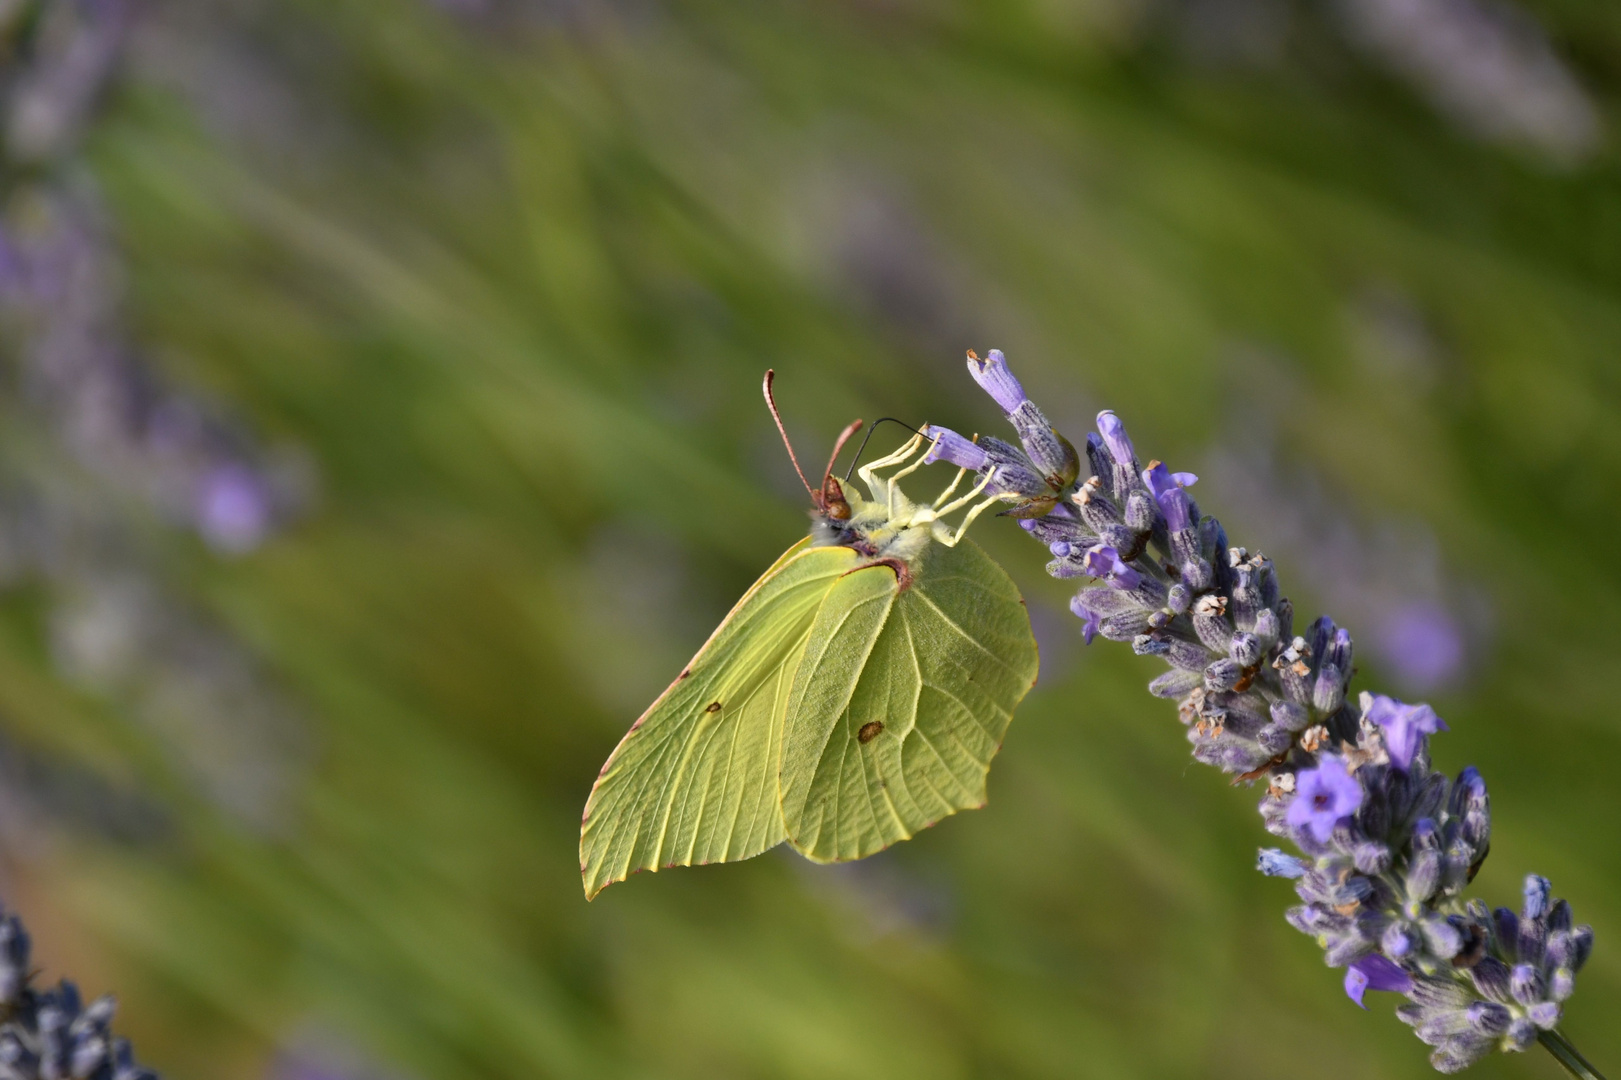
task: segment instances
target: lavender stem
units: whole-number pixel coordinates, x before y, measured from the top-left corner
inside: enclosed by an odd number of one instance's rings
[[[1540,1033],[1538,1040],[1554,1057],[1569,1074],[1582,1080],[1604,1080],[1603,1076],[1580,1053],[1558,1029]]]

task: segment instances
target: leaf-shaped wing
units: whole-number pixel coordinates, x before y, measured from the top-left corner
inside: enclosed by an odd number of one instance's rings
[[[782,718],[789,690],[819,606],[830,588],[858,559],[848,547],[809,547],[806,540],[790,549],[750,588],[682,673],[625,735],[604,766],[589,796],[581,829],[581,869],[587,898],[638,870],[744,859],[771,848],[785,839],[777,788]]]
[[[1011,579],[976,546],[966,540],[954,548],[932,543],[914,564],[911,588],[901,591],[893,571],[878,565],[840,578],[821,605],[788,699],[783,739],[782,804],[789,840],[806,856],[819,861],[850,860],[872,854],[957,811],[984,805],[988,765],[999,749],[1013,711],[1035,680],[1039,661],[1026,610]]]

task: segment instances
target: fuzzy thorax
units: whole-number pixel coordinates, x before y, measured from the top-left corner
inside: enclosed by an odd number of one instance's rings
[[[861,468],[860,474],[872,496],[864,499],[851,485],[841,491],[850,515],[842,520],[825,513],[814,513],[812,535],[815,546],[845,545],[872,559],[913,564],[932,540],[953,547],[961,538],[967,526],[984,506],[998,501],[995,496],[973,510],[955,530],[941,519],[971,502],[984,491],[984,480],[962,498],[948,501],[962,479],[963,473],[930,506],[911,501],[900,488],[898,481],[923,463],[921,457],[889,478],[876,476],[876,469],[903,462],[917,454],[925,444],[918,437],[890,457]]]

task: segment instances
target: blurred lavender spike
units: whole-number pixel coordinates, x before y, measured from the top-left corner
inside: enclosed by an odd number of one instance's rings
[[[158,1080],[157,1074],[134,1063],[129,1043],[110,1032],[116,1004],[110,995],[85,1004],[75,984],[64,979],[55,988],[40,989],[33,985],[30,967],[31,941],[17,916],[0,914],[0,1017],[0,1076],[8,1080]]]
[[[1366,693],[1349,696],[1355,654],[1350,633],[1325,616],[1294,636],[1293,611],[1266,556],[1232,544],[1215,518],[1200,515],[1185,490],[1197,479],[1154,461],[1142,471],[1123,420],[1106,409],[1086,442],[1093,475],[1079,483],[1049,476],[1045,513],[1021,513],[1020,525],[1055,556],[1047,571],[1058,578],[1092,576],[1071,602],[1086,636],[1129,641],[1137,654],[1161,656],[1171,669],[1149,685],[1152,695],[1176,698],[1195,759],[1267,787],[1259,808],[1266,831],[1291,841],[1303,856],[1265,848],[1257,861],[1261,873],[1293,880],[1301,903],[1287,911],[1288,922],[1317,941],[1331,967],[1345,968],[1344,991],[1359,1006],[1369,990],[1401,993],[1410,1000],[1397,1013],[1433,1051],[1429,1061],[1439,1072],[1456,1072],[1495,1050],[1520,1051],[1540,1040],[1573,1075],[1597,1077],[1556,1029],[1594,939],[1591,927],[1574,925],[1568,903],[1554,899],[1547,879],[1530,875],[1519,913],[1462,897],[1490,849],[1490,811],[1484,780],[1472,766],[1452,780],[1430,768],[1429,738],[1448,728],[1429,706]],[[971,374],[1007,413],[1034,408],[998,350],[991,361],[970,360]],[[935,456],[983,470],[997,466],[959,448]],[[1006,446],[982,437],[978,446]]]

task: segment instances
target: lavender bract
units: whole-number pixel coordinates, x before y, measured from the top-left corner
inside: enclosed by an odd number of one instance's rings
[[[1176,699],[1195,759],[1267,787],[1259,808],[1266,830],[1295,844],[1302,856],[1263,848],[1256,867],[1264,874],[1293,880],[1301,903],[1286,912],[1289,923],[1318,942],[1329,966],[1345,968],[1344,991],[1359,1006],[1368,990],[1402,993],[1410,1000],[1397,1013],[1433,1051],[1429,1060],[1439,1072],[1457,1072],[1494,1050],[1519,1051],[1542,1038],[1569,1069],[1568,1045],[1555,1030],[1594,940],[1591,927],[1574,925],[1568,903],[1553,898],[1546,878],[1529,876],[1519,913],[1461,896],[1489,852],[1491,825],[1486,783],[1472,766],[1452,779],[1430,768],[1429,737],[1448,728],[1429,706],[1367,693],[1348,695],[1355,662],[1352,636],[1325,615],[1298,633],[1271,560],[1231,543],[1217,519],[1202,515],[1186,490],[1198,479],[1153,460],[1143,469],[1122,420],[1106,409],[1085,444],[1090,477],[1045,468],[1057,439],[997,350],[986,361],[969,354],[969,372],[1009,415],[1024,451],[984,436],[971,443],[943,429],[933,457],[991,476],[988,490],[1015,504],[1007,513],[1055,556],[1046,569],[1057,578],[1091,577],[1070,602],[1089,645],[1095,636],[1130,642],[1135,653],[1161,657],[1170,669],[1148,686],[1154,696]]]

